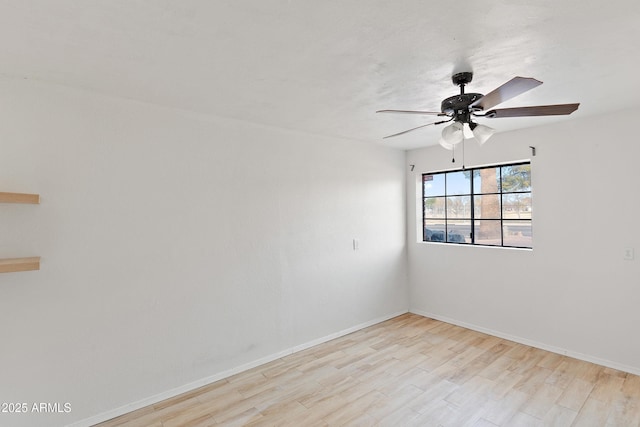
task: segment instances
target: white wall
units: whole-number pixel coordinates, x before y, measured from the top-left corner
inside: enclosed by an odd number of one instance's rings
[[[629,111],[603,117],[578,119],[569,122],[496,135],[480,149],[468,142],[465,155],[467,167],[531,158],[533,202],[533,250],[473,247],[420,242],[420,173],[460,167],[460,161],[452,165],[450,152],[437,147],[408,152],[407,163],[416,165],[414,173],[408,174],[408,249],[411,310],[452,322],[640,374],[640,341],[638,335],[640,296],[640,200],[638,189],[640,182],[640,142],[632,127],[640,111]],[[623,260],[624,248],[635,247],[636,260]],[[531,157],[529,146],[537,147],[537,156]],[[497,120],[491,124],[499,128]]]
[[[70,402],[72,410],[69,414],[0,415],[0,425],[60,425],[116,413],[127,405],[222,375],[301,346],[408,310],[405,237],[405,153],[370,144],[332,139],[187,113],[21,80],[1,80],[0,85],[0,191],[41,193],[41,205],[0,205],[0,258],[41,255],[42,271],[0,274],[0,321],[3,326],[1,365],[0,402]],[[353,238],[359,239],[359,251],[352,250]]]

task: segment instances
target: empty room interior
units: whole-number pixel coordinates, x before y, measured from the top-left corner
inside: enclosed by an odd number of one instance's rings
[[[640,114],[640,2],[616,0],[607,3],[493,0],[484,2],[243,0],[239,1],[34,1],[4,1],[0,7],[0,317],[4,326],[0,356],[0,426],[35,426],[379,425],[384,426],[640,426],[640,330],[640,138],[634,128]]]

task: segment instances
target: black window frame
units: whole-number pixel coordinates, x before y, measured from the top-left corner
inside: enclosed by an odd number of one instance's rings
[[[505,219],[504,208],[505,195],[528,195],[532,206],[531,161],[520,161],[518,162],[489,165],[471,168],[456,169],[426,173],[422,173],[422,241],[430,243],[435,242],[440,243],[473,246],[496,247],[526,249],[533,249],[533,217],[531,210],[531,218]],[[474,201],[477,196],[495,196],[499,197],[500,244],[476,243],[476,221],[497,221],[498,217],[489,219],[483,218],[476,218]],[[470,242],[460,241],[464,235],[459,234],[452,236],[448,225],[451,219],[449,215],[449,201],[450,197],[468,197],[470,201],[469,206],[470,213],[468,218],[455,218],[456,220],[469,221],[470,225]],[[503,168],[522,166],[529,165],[529,190],[504,191],[503,184]],[[505,245],[505,221],[509,222],[514,221],[527,222],[531,231],[530,246],[526,246],[509,244]],[[474,181],[475,173],[483,169],[499,169],[498,186],[498,191],[492,192],[484,192],[474,189]],[[447,175],[460,172],[470,173],[469,193],[459,193],[447,194]],[[444,175],[444,195],[425,196],[425,183],[433,180],[436,175]],[[427,200],[442,198],[445,206],[440,208],[444,217],[433,216],[427,217]],[[427,230],[427,220],[444,222],[444,231],[438,230]],[[427,231],[432,231],[433,238],[434,232],[439,234],[437,239],[427,239]]]

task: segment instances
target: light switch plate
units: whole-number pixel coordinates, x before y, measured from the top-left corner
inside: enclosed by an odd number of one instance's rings
[[[624,260],[633,260],[634,258],[634,248],[625,248],[624,251]]]

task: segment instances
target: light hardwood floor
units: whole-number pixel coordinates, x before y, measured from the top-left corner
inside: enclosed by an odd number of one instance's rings
[[[598,426],[617,427],[640,426],[640,377],[623,372],[538,349],[413,314],[407,314],[283,358],[187,393],[100,424],[99,427],[250,426],[471,426],[477,427],[514,426]]]

